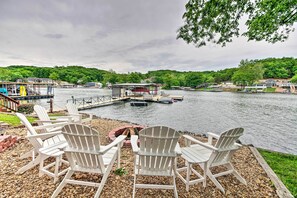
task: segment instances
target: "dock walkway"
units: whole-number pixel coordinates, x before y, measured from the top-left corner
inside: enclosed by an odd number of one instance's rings
[[[102,96],[97,96],[82,98],[73,98],[66,101],[68,102],[66,103],[71,102],[77,105],[79,110],[83,110],[88,109],[100,107],[110,105],[121,102],[130,101],[128,100],[137,101],[155,102],[160,103],[168,103],[165,101],[172,100],[179,100],[179,101],[183,100],[183,96],[164,96],[156,95],[154,96],[150,95],[150,97],[144,96],[135,97],[133,96],[117,97],[113,97],[110,95],[104,95]]]
[[[72,102],[78,106],[78,110],[90,109],[93,108],[110,105],[123,101],[129,100],[129,97],[115,98],[109,95],[105,95],[101,96],[98,96],[82,98],[74,98],[67,100],[67,104],[68,102]]]

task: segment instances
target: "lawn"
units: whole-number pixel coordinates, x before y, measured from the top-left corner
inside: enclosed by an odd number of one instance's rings
[[[263,91],[269,93],[274,93],[276,89],[277,88],[267,88]]]
[[[273,170],[285,185],[295,198],[296,196],[297,198],[297,176],[296,178],[297,172],[297,156],[293,155],[277,153],[278,152],[271,152],[266,150],[260,149],[258,149],[261,154],[268,164]]]
[[[20,121],[18,117],[14,115],[2,113],[0,113],[0,121],[2,121],[8,124],[13,126],[17,126],[21,125]],[[27,118],[31,123],[35,121],[37,119],[29,116]]]

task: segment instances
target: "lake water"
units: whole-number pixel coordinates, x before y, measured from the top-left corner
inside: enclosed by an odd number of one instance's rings
[[[245,144],[253,144],[254,146],[287,153],[297,154],[297,95],[277,94],[246,94],[240,93],[218,92],[176,91],[171,90],[165,92],[172,95],[183,95],[185,99],[181,102],[176,102],[172,104],[167,104],[151,103],[145,107],[134,107],[130,106],[129,102],[125,103],[116,104],[109,106],[86,110],[86,112],[90,112],[100,117],[106,118],[123,120],[144,125],[163,125],[171,127],[177,130],[198,133],[202,133],[213,132],[218,134],[231,128],[238,127],[242,127],[246,130],[240,140]],[[110,95],[112,91],[103,89],[94,89],[77,88],[73,89],[55,89],[55,97],[54,102],[55,108],[64,108],[67,99],[71,99],[71,95],[76,98],[93,96],[98,95]],[[44,99],[37,102],[49,106]]]

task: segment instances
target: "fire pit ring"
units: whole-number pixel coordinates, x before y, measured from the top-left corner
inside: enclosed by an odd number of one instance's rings
[[[122,134],[127,132],[127,130],[129,130],[133,129],[136,135],[138,135],[137,132],[138,132],[144,128],[145,128],[145,126],[137,125],[124,125],[126,126],[122,126],[114,129],[110,131],[108,135],[109,139],[109,140],[114,141],[118,136],[122,135]],[[125,138],[127,139],[124,142],[124,146],[129,147],[131,147],[131,142],[129,138]]]

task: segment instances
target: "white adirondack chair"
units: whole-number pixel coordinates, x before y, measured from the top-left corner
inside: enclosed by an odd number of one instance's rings
[[[34,110],[37,115],[39,120],[37,120],[35,121],[39,124],[37,125],[51,125],[55,123],[60,123],[64,122],[64,124],[66,124],[72,122],[73,122],[73,118],[70,116],[64,116],[50,117],[47,112],[45,108],[39,105],[34,105]],[[55,127],[53,128],[48,127],[46,130],[46,132],[49,132],[57,130],[61,130],[62,126],[62,124],[60,128]],[[54,119],[56,120],[53,120]]]
[[[52,197],[56,197],[67,183],[74,184],[85,185],[95,187],[99,187],[94,197],[99,197],[102,190],[107,180],[109,174],[116,159],[117,161],[118,169],[120,166],[120,150],[126,137],[122,135],[116,138],[113,142],[106,146],[100,146],[99,134],[96,130],[84,125],[78,124],[69,124],[62,127],[62,132],[68,142],[68,146],[65,150],[66,156],[70,164],[70,167],[68,171],[63,180],[54,192]],[[98,173],[103,175],[100,183],[91,182],[75,180],[70,178],[75,171],[90,173]]]
[[[135,154],[134,181],[133,190],[133,196],[135,198],[136,188],[144,188],[167,189],[174,189],[174,196],[178,197],[175,180],[175,160],[177,156],[181,154],[178,142],[180,135],[174,129],[163,126],[156,126],[143,129],[139,132],[140,145],[140,149],[137,144],[138,136],[134,135],[131,136],[131,142],[133,151]],[[173,184],[171,185],[138,184],[136,182],[136,175],[157,176],[169,176],[173,178]]]
[[[88,118],[82,119],[82,114],[79,113],[77,106],[73,103],[70,102],[66,104],[66,108],[68,112],[68,115],[73,117],[73,121],[76,123],[82,123],[91,121],[93,119],[93,115],[92,114],[88,114],[89,117]]]
[[[235,151],[240,148],[241,145],[236,143],[236,142],[243,133],[244,129],[242,128],[235,128],[217,135],[212,133],[208,133],[208,142],[206,143],[200,141],[188,135],[183,135],[186,139],[186,143],[187,147],[181,148],[182,156],[186,162],[186,168],[177,169],[177,174],[182,180],[186,185],[186,189],[188,192],[190,185],[203,181],[206,186],[205,179],[206,174],[214,184],[225,194],[225,191],[221,184],[220,184],[216,178],[217,177],[229,174],[233,174],[239,181],[246,185],[246,182],[234,168],[231,163],[231,158]],[[189,179],[191,171],[199,177],[201,177],[197,171],[193,169],[192,164],[199,164],[204,172],[204,177],[194,180],[190,181]],[[227,169],[227,171],[222,172],[215,174],[211,172],[210,168],[224,165]],[[184,170],[188,171],[185,180],[179,172]],[[213,143],[213,138],[217,139],[216,143]],[[191,142],[195,144],[190,145]]]
[[[48,125],[33,127],[24,115],[20,113],[16,113],[17,116],[26,127],[27,129],[27,137],[30,142],[33,146],[33,149],[28,152],[24,154],[20,157],[22,159],[32,157],[32,161],[27,164],[18,170],[15,174],[21,174],[37,165],[43,164],[43,160],[44,160],[50,157],[56,157],[56,161],[50,164],[45,167],[41,167],[46,173],[50,173],[46,169],[56,165],[55,172],[49,176],[53,176],[55,179],[61,174],[58,172],[58,168],[61,163],[69,163],[61,158],[62,153],[60,149],[66,147],[67,143],[65,139],[61,133],[61,131],[57,131],[48,133],[44,133],[38,134],[35,130],[40,130],[48,128],[53,128],[53,125],[56,127],[60,127],[65,124],[61,123],[53,124],[52,126]],[[44,150],[44,155],[42,158],[41,156],[40,150]]]

